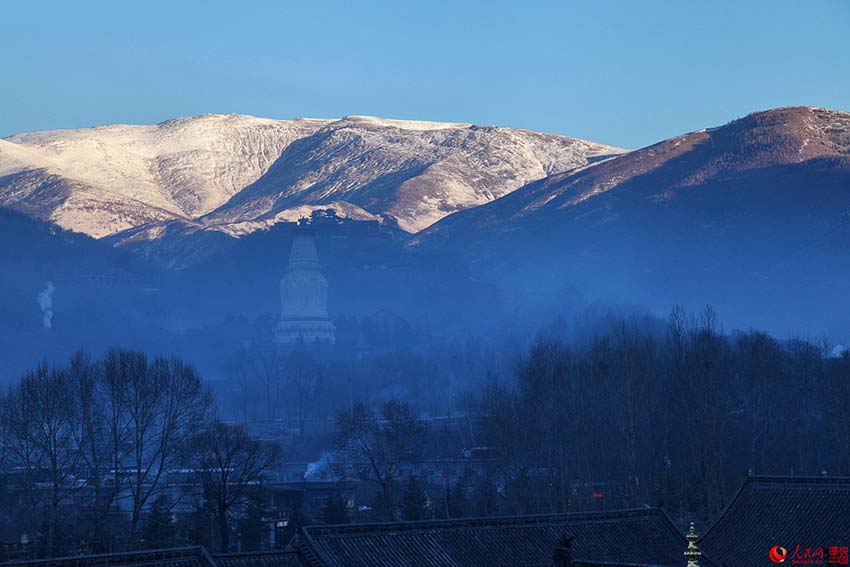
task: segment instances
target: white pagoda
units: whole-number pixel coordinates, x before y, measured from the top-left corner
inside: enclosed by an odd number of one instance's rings
[[[335,343],[335,326],[330,322],[327,310],[328,282],[322,274],[315,243],[311,235],[303,233],[296,236],[293,242],[286,272],[280,283],[282,309],[279,321],[275,328],[275,342],[284,346],[301,342],[308,344],[318,342]]]

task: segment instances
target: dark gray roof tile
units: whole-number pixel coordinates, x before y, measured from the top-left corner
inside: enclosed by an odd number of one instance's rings
[[[294,545],[313,561],[309,564],[324,567],[534,567],[549,565],[558,540],[566,533],[573,537],[573,555],[577,563],[588,565],[606,565],[681,566],[685,541],[664,513],[655,508],[615,512],[472,519],[440,521],[306,527]]]
[[[770,548],[776,545],[786,548],[790,556],[798,544],[803,549],[810,547],[850,546],[850,478],[751,477],[740,488],[724,512],[699,541],[700,548],[718,564],[730,567],[775,567],[768,555]]]

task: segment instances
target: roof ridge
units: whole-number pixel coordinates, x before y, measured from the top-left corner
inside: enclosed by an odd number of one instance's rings
[[[215,561],[209,551],[204,546],[200,546],[200,554],[207,562],[211,567],[219,567]]]
[[[457,526],[482,526],[532,524],[561,519],[566,520],[635,518],[636,517],[666,515],[660,508],[651,507],[647,508],[634,508],[610,511],[590,512],[574,512],[508,516],[482,516],[466,518],[407,521],[361,523],[357,524],[339,524],[304,526],[302,530],[306,532],[319,533],[324,531],[345,532],[362,532],[382,529],[409,530]]]
[[[749,475],[743,484],[754,483],[815,484],[846,484],[850,485],[850,477],[840,476],[801,476],[779,475],[767,475],[763,476],[757,475]]]
[[[296,550],[279,549],[277,550],[259,550],[240,552],[214,552],[210,554],[213,558],[226,558],[256,556],[266,556],[290,554],[298,554]]]
[[[677,566],[666,566],[662,564],[637,563],[633,563],[618,561],[602,561],[580,560],[573,560],[573,564],[576,565],[588,567],[609,567],[607,566],[616,567],[679,567]]]
[[[127,557],[153,555],[186,556],[191,556],[195,554],[203,556],[205,550],[203,546],[182,546],[184,547],[153,549],[145,549],[129,551],[113,552],[93,554],[75,555],[69,555],[60,557],[36,559],[16,560],[0,564],[4,567],[18,565],[53,564],[74,561],[95,561],[98,559],[108,557]]]
[[[331,563],[318,548],[314,540],[306,531],[302,525],[285,549],[292,549],[298,552],[305,562],[312,566],[319,567],[323,564],[330,565]]]
[[[716,528],[730,511],[745,489],[751,482],[754,477],[749,474],[739,485],[730,499],[717,518],[706,530],[703,534],[699,536],[698,542],[702,543],[709,534]]]

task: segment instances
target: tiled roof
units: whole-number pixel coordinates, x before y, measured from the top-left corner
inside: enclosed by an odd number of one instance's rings
[[[790,556],[799,544],[802,551],[809,547],[850,546],[850,478],[750,477],[740,488],[724,512],[699,541],[699,546],[715,563],[729,567],[775,567],[768,555],[770,548],[777,545],[785,548]]]
[[[685,540],[662,511],[655,508],[614,512],[416,522],[305,527],[291,546],[301,551],[309,566],[324,567],[539,567],[551,565],[553,553],[561,537],[566,534],[573,537],[572,554],[577,564],[606,566],[681,566]]]
[[[300,560],[297,552],[274,551],[270,552],[242,553],[210,555],[204,547],[188,547],[184,548],[78,556],[49,559],[0,563],[1,567],[173,567],[304,567],[305,563]]]
[[[267,552],[256,552],[224,554],[213,554],[213,558],[216,567],[303,567],[306,565],[300,558],[300,554],[295,551],[284,552],[282,551],[269,551]]]

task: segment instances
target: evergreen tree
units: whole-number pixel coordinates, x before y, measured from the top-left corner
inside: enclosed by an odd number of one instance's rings
[[[320,512],[321,520],[326,524],[345,524],[351,521],[348,508],[347,503],[340,490],[337,490],[334,495],[330,496]]]
[[[159,549],[173,547],[176,543],[176,527],[173,520],[173,516],[167,505],[164,497],[160,496],[154,501],[142,527],[142,536],[145,547],[153,549]]]
[[[458,481],[447,492],[447,509],[449,518],[462,518],[468,516],[469,504],[466,494],[466,489],[462,482]]]
[[[411,475],[407,482],[401,503],[401,511],[402,519],[407,520],[421,520],[427,518],[427,495],[421,487],[416,477]]]
[[[181,524],[179,531],[180,535],[180,539],[187,542],[191,545],[200,545],[209,547],[213,538],[213,522],[211,513],[201,504],[197,503],[193,511]]]

